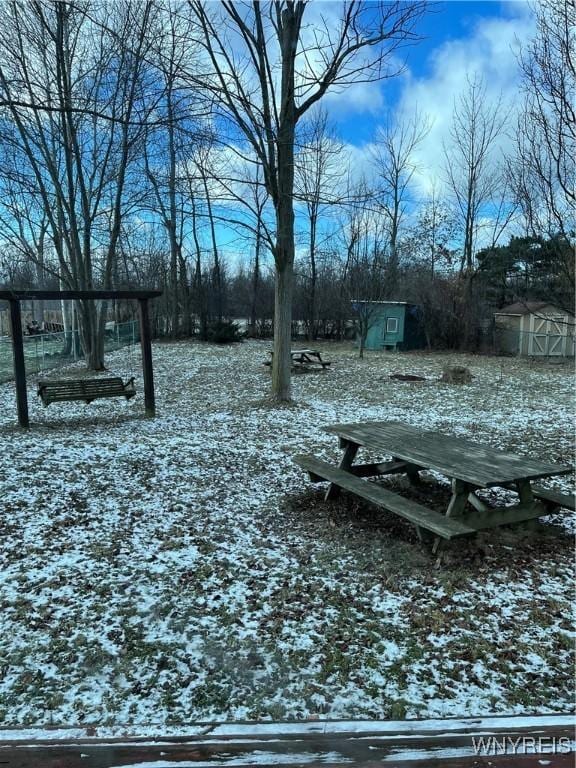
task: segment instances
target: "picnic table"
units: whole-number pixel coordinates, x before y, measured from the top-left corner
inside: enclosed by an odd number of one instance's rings
[[[292,369],[296,371],[299,370],[324,370],[331,365],[330,361],[323,360],[319,351],[310,349],[299,349],[290,351]],[[268,351],[272,359],[265,361],[265,365],[272,366],[273,350]]]
[[[338,436],[343,453],[339,465],[335,466],[312,456],[297,456],[294,461],[307,471],[312,482],[330,482],[325,498],[334,498],[344,489],[404,518],[415,525],[420,539],[427,530],[436,536],[435,549],[440,537],[447,540],[503,525],[533,520],[563,508],[574,510],[574,495],[565,495],[533,484],[534,480],[571,473],[573,467],[554,464],[502,451],[461,438],[423,430],[400,422],[363,422],[328,426],[324,430]],[[444,514],[400,495],[365,478],[404,473],[413,485],[421,486],[421,470],[432,470],[451,480],[452,495]],[[505,506],[492,506],[478,496],[478,491],[495,487],[516,491],[519,498],[516,503]],[[360,448],[390,459],[361,464],[354,463]]]

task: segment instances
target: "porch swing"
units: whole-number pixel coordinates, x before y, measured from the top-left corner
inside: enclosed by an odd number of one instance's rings
[[[151,417],[155,416],[155,402],[148,301],[161,295],[161,291],[113,289],[109,290],[0,290],[0,301],[7,301],[9,305],[11,337],[13,350],[16,400],[19,426],[29,428],[29,420],[25,362],[20,305],[20,301],[69,300],[86,300],[99,301],[113,299],[134,300],[138,302],[138,308],[142,362],[144,406],[146,416]],[[38,384],[37,394],[46,407],[52,402],[67,401],[81,401],[88,403],[100,398],[123,397],[129,400],[137,394],[133,376],[126,381],[116,375],[112,377],[41,380]]]
[[[52,379],[40,380],[37,386],[37,393],[45,407],[54,402],[77,401],[82,401],[88,404],[95,400],[103,398],[124,397],[127,401],[136,395],[135,378],[133,374],[125,383],[121,377],[108,377]],[[72,342],[75,348],[76,333],[75,312],[72,311],[71,316],[72,320],[71,324]],[[133,373],[132,356],[134,341],[134,336],[129,346],[130,373]]]
[[[83,401],[88,404],[97,399],[124,396],[128,401],[137,394],[134,383],[136,377],[132,377],[124,383],[121,377],[115,377],[84,379],[43,380],[38,382],[38,388],[37,393],[45,407],[54,402],[71,401]]]

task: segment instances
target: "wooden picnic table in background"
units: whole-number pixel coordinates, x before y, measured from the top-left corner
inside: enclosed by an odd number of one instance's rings
[[[295,350],[291,350],[291,356],[292,368],[294,371],[303,370],[324,370],[331,365],[331,362],[323,360],[319,351],[310,349],[299,349]],[[268,366],[272,365],[273,350],[269,351],[271,358],[263,363]]]
[[[330,482],[326,498],[334,498],[344,489],[399,515],[415,525],[420,538],[426,530],[445,540],[474,534],[481,530],[537,519],[563,507],[574,510],[574,495],[569,496],[533,485],[534,480],[571,473],[572,468],[505,452],[460,438],[424,430],[398,422],[366,422],[328,426],[325,430],[338,436],[343,455],[338,467],[311,456],[295,457],[296,464],[307,470],[313,482]],[[413,485],[421,486],[421,470],[433,470],[451,480],[452,496],[444,514],[363,479],[398,473],[405,474]],[[506,506],[491,506],[477,495],[478,490],[498,487],[515,491],[519,498],[517,503]],[[354,463],[360,447],[384,457],[389,456],[391,460],[360,464]]]

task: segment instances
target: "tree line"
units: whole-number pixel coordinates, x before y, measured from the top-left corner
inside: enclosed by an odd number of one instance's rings
[[[538,34],[522,46],[518,62],[524,90],[512,125],[509,105],[489,102],[486,84],[472,72],[452,107],[451,130],[438,180],[425,189],[415,183],[423,167],[417,158],[432,124],[425,114],[388,114],[372,140],[365,169],[356,169],[323,104],[327,93],[399,76],[403,49],[418,44],[418,22],[428,10],[426,2],[345,3],[336,19],[306,2],[201,3],[194,0],[39,1],[4,3],[0,8],[0,225],[2,281],[10,287],[57,287],[76,290],[117,287],[159,287],[165,292],[155,307],[154,325],[158,335],[210,338],[232,318],[244,318],[249,334],[274,336],[273,396],[282,401],[290,398],[290,344],[295,325],[309,337],[345,338],[353,320],[364,339],[371,319],[356,301],[403,300],[421,304],[429,346],[474,348],[480,320],[505,302],[542,297],[571,311],[574,301],[573,225],[575,121],[570,97],[575,81],[572,6],[567,0],[554,0],[534,7]],[[79,301],[77,311],[82,345],[90,368],[103,368],[107,304]]]

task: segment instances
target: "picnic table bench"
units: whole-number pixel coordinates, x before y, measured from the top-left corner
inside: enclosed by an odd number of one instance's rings
[[[293,371],[312,370],[324,370],[331,365],[330,361],[323,360],[319,351],[310,349],[299,349],[297,350],[291,350],[291,363]],[[265,365],[272,366],[273,350],[270,350],[270,360],[265,361]]]
[[[504,525],[532,520],[563,508],[575,510],[574,494],[567,495],[532,485],[534,480],[571,473],[573,467],[553,464],[505,452],[464,439],[424,430],[397,422],[367,422],[335,425],[324,428],[338,437],[343,454],[338,467],[311,456],[295,456],[295,462],[308,472],[312,482],[330,482],[325,499],[335,498],[342,488],[415,524],[419,537],[426,531],[448,540]],[[364,478],[403,473],[415,487],[421,484],[421,470],[433,470],[451,480],[452,495],[445,514],[402,496]],[[519,498],[518,502],[507,506],[491,506],[477,495],[478,490],[499,487],[515,491]],[[361,447],[381,456],[390,456],[390,460],[359,464],[354,463],[358,452]]]

